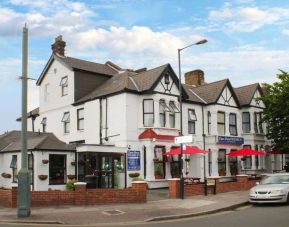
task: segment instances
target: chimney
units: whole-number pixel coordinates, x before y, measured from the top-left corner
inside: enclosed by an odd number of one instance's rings
[[[59,36],[55,38],[55,40],[54,44],[51,45],[51,47],[53,54],[57,54],[63,56],[65,56],[65,51],[66,41],[65,43],[62,39],[62,37],[60,34]]]
[[[202,70],[198,69],[197,70],[193,70],[189,72],[185,73],[185,84],[189,85],[198,86],[205,84],[204,77],[204,72]]]

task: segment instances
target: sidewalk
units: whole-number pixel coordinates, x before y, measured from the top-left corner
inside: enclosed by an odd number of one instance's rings
[[[101,226],[108,225],[115,226],[121,223],[134,224],[132,223],[172,219],[176,218],[187,217],[211,213],[239,206],[247,203],[248,199],[248,191],[239,191],[237,192],[224,193],[215,195],[189,197],[183,200],[179,199],[167,199],[151,201],[141,204],[125,204],[109,205],[87,206],[66,206],[43,208],[31,208],[31,217],[20,219],[17,218],[17,209],[5,208],[0,208],[0,223],[4,222],[8,223],[15,222],[27,222],[46,223],[50,224],[57,223],[75,225],[96,225]]]

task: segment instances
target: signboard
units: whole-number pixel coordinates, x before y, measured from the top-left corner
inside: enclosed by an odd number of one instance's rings
[[[192,143],[193,141],[193,136],[191,135],[187,136],[185,136],[175,137],[175,144],[186,143]]]
[[[127,153],[127,170],[130,171],[136,171],[140,170],[140,151],[134,150],[128,150]]]
[[[244,138],[240,137],[224,136],[217,136],[217,143],[222,144],[227,144],[240,145],[244,144]]]

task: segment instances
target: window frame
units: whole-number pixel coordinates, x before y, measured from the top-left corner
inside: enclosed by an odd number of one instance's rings
[[[208,128],[208,135],[211,135],[211,113],[209,110],[207,113]]]
[[[42,128],[43,132],[46,132],[47,120],[47,118],[45,117],[43,117],[41,122],[39,123],[42,124]]]
[[[68,95],[68,76],[63,76],[65,77],[62,77],[60,82],[61,90],[61,96],[65,96]],[[65,81],[65,82],[62,81],[66,80]]]
[[[250,133],[251,129],[251,125],[250,112],[246,111],[248,112],[242,112],[242,129],[243,133]],[[243,116],[246,114],[248,114],[248,121],[244,121],[245,117]],[[245,125],[248,126],[248,131],[245,131]]]
[[[229,116],[229,129],[230,135],[234,136],[238,136],[237,125],[237,114],[235,113],[230,113]],[[235,124],[231,124],[231,119],[232,115],[234,118]],[[235,131],[235,133],[231,131],[233,130],[230,129],[234,129]]]
[[[64,112],[61,122],[63,122],[63,125],[64,133],[70,133],[70,112],[68,111],[69,112]]]
[[[153,127],[154,125],[154,100],[152,99],[143,99],[143,126],[146,127]],[[148,111],[145,110],[145,102],[148,102],[146,101],[151,101],[152,103],[152,112]],[[150,126],[149,121],[147,121],[147,125],[146,122],[146,118],[147,120],[146,116],[152,116],[152,123]],[[147,119],[149,120],[150,118]]]
[[[66,184],[67,178],[66,180],[67,170],[67,164],[66,166],[67,159],[67,155],[65,154],[49,154],[49,185],[61,185]],[[54,169],[58,169],[58,171],[62,171],[61,170],[64,172],[60,173],[60,174],[62,177],[57,180],[52,180],[52,172],[51,165],[55,164],[55,160],[51,162],[52,156],[63,156],[63,166],[56,166],[59,168],[52,168]]]
[[[166,177],[166,159],[167,157],[163,155],[165,153],[166,149],[166,147],[164,146],[156,145],[154,148],[154,159],[155,157],[156,161],[154,161],[154,173],[155,179],[165,179]],[[164,175],[157,175],[162,177],[163,178],[156,178],[157,174],[156,176],[156,166],[162,166],[160,167],[162,171],[162,174]],[[157,155],[157,149],[161,149],[161,155]]]
[[[226,133],[226,119],[225,112],[221,111],[218,111],[217,114],[217,130],[219,135],[225,135]],[[223,114],[224,118],[224,122],[220,122],[219,119],[219,114]],[[220,133],[219,128],[219,126],[222,126],[223,128],[224,133]]]
[[[78,109],[77,110],[77,130],[79,131],[83,131],[84,129],[84,108],[80,108]],[[78,116],[80,115],[79,112],[82,111],[83,111],[83,117],[81,118]],[[83,122],[82,127],[81,129],[80,127],[80,122]]]
[[[159,121],[160,127],[166,127],[166,111],[167,113],[166,109],[168,108],[165,102],[166,101],[162,99],[160,100],[159,101]]]
[[[195,109],[188,109],[188,134],[196,134],[196,124],[197,118],[196,114]],[[190,117],[193,116],[193,118]],[[193,113],[190,113],[191,112]]]
[[[169,117],[169,124],[170,128],[175,128],[175,122],[176,122],[175,118],[176,114],[175,116],[175,111],[173,109],[175,105],[174,101],[169,101],[169,107],[171,111],[170,110]]]

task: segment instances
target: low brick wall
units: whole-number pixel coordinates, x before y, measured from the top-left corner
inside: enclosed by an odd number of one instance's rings
[[[141,203],[146,202],[147,186],[146,182],[133,182],[132,187],[125,189],[86,189],[86,184],[79,184],[75,186],[75,191],[58,191],[54,190],[48,191],[31,191],[31,206],[34,207],[48,206],[71,205],[95,205],[100,204],[123,203]],[[8,190],[0,189],[0,206],[7,207],[17,207],[17,188],[13,188],[12,190]]]
[[[256,184],[256,182],[260,180],[261,179],[252,179],[250,178],[246,175],[240,175],[236,177],[236,181],[232,182],[219,182],[219,178],[216,178],[216,193],[222,193],[234,191],[239,191],[248,190]],[[205,193],[205,187],[204,183],[196,183],[198,184],[193,184],[185,185],[184,188],[184,195],[187,196],[204,195]],[[172,198],[179,198],[179,179],[170,179],[169,182],[169,197]],[[209,187],[211,188],[208,188],[208,193],[213,193],[213,188]]]

